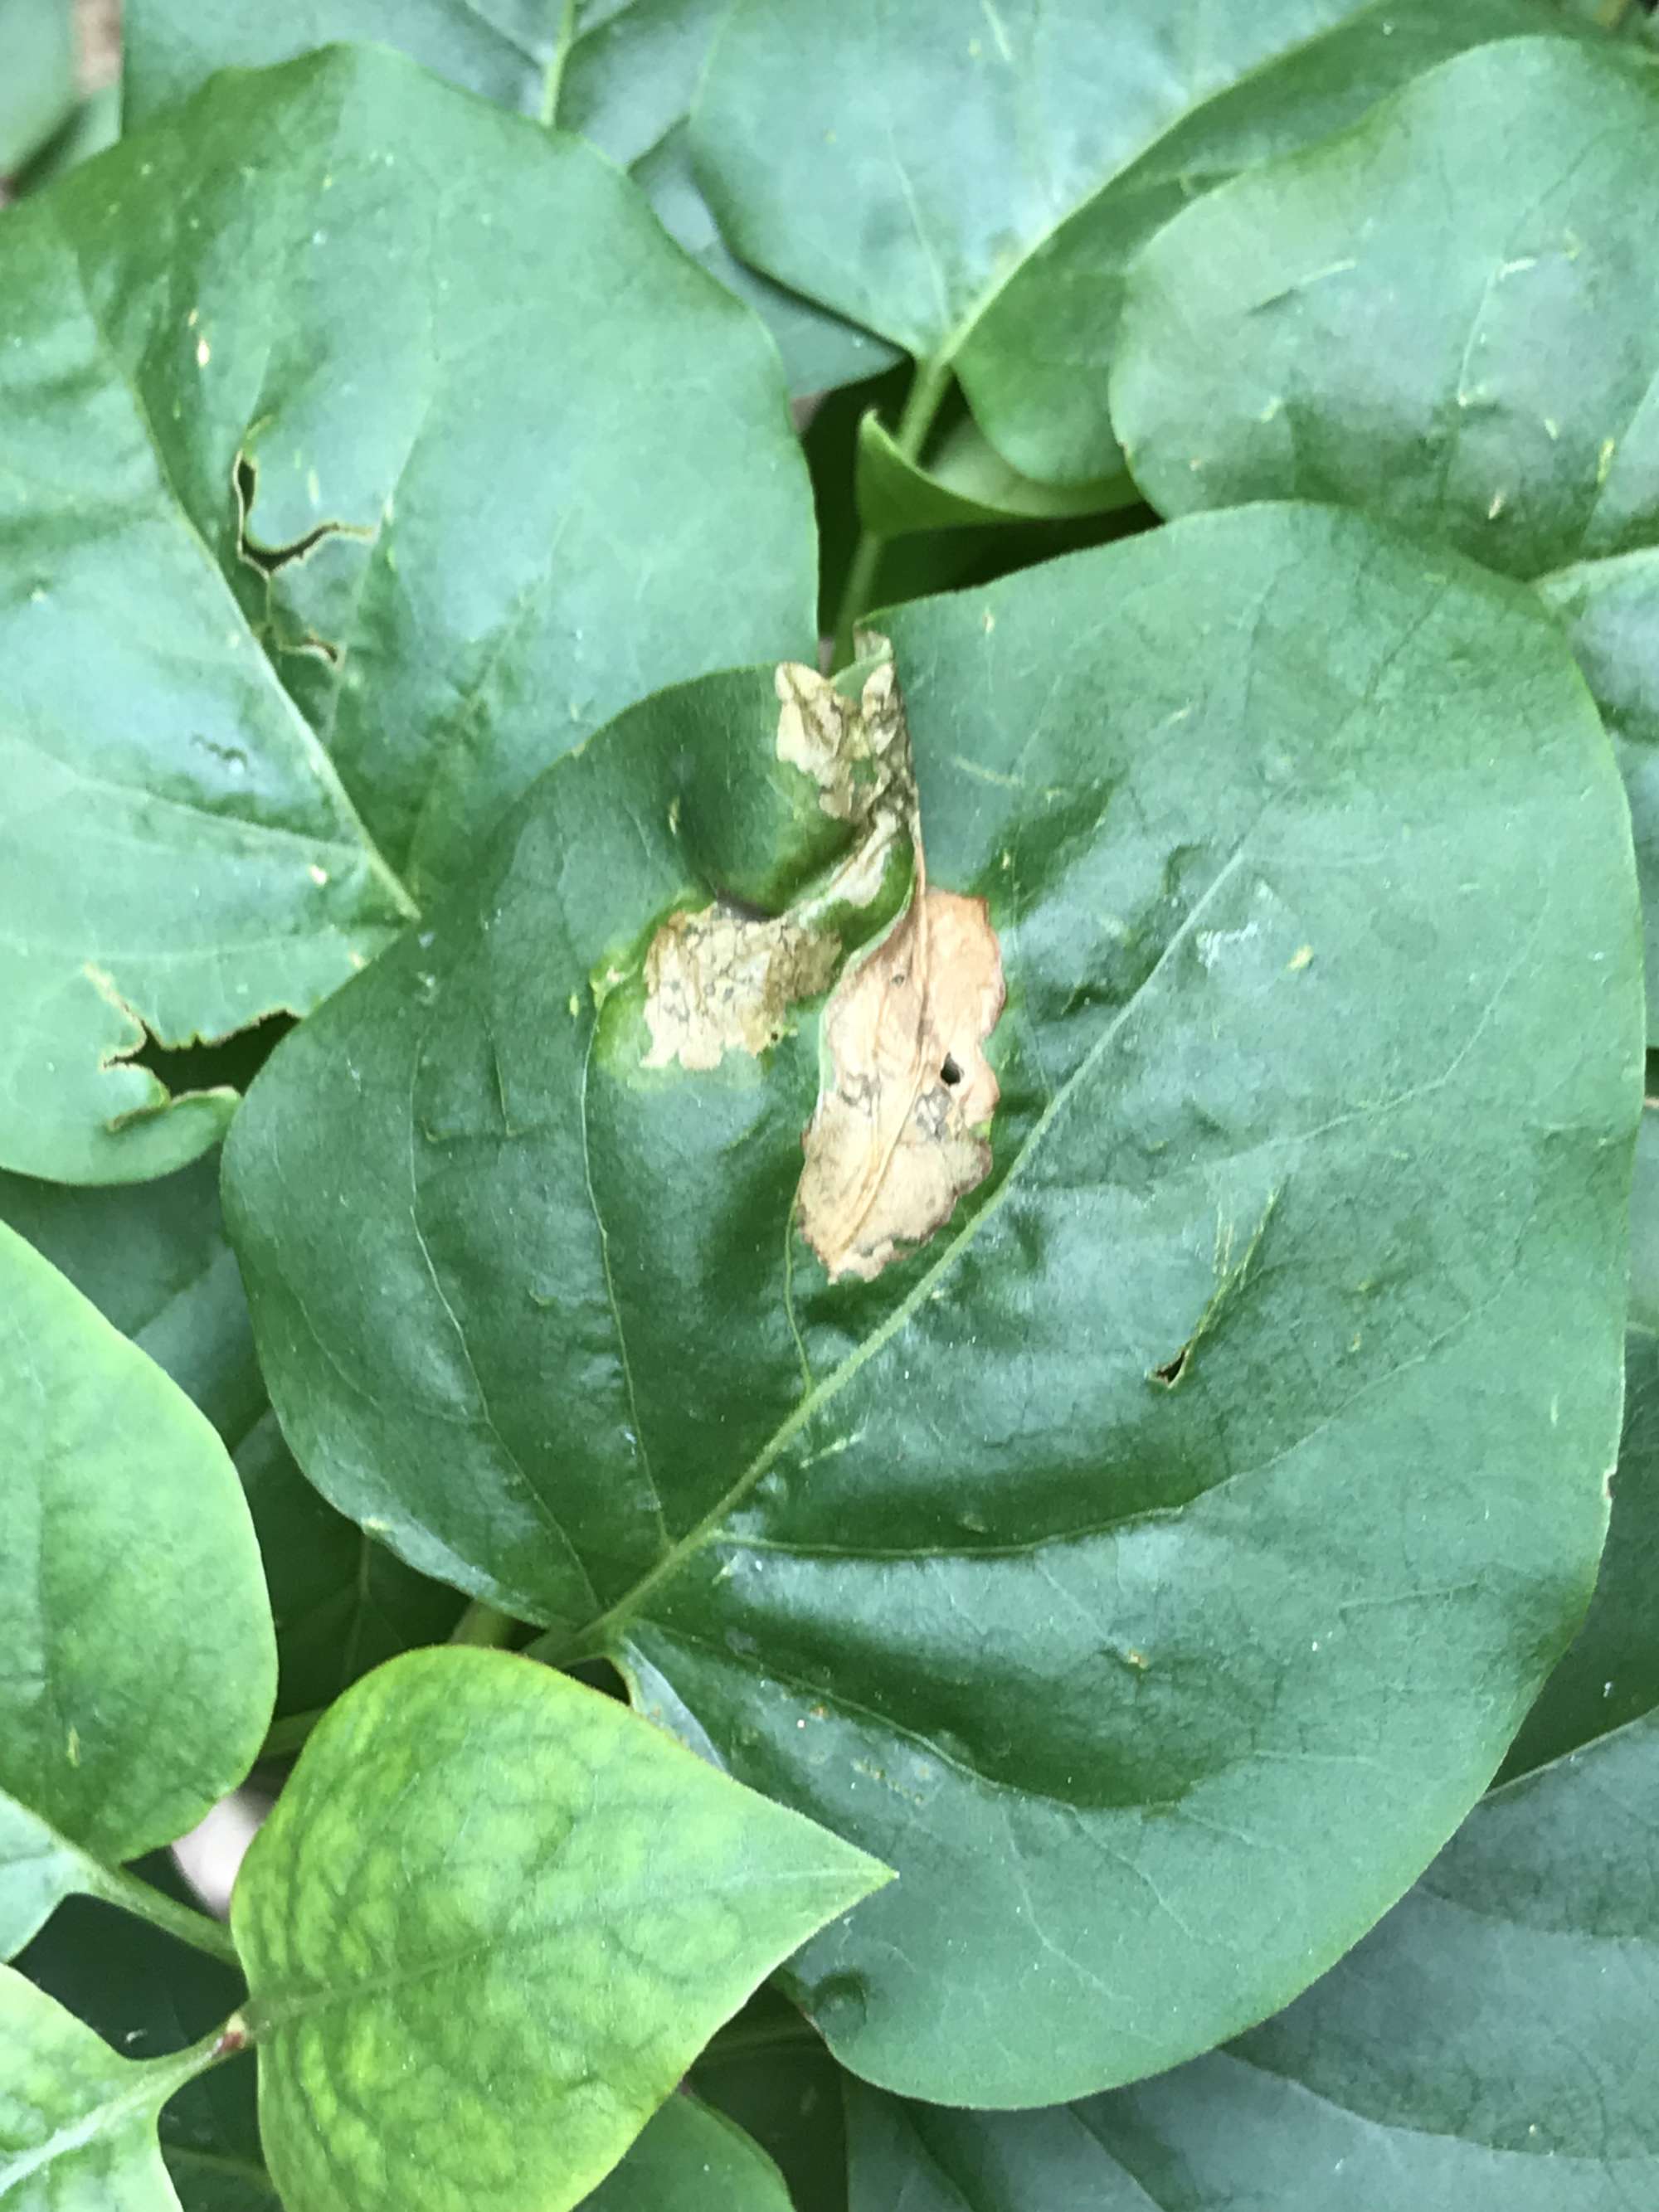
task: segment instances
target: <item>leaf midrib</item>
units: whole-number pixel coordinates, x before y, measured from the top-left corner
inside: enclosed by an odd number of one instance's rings
[[[883,1322],[829,1374],[805,1393],[720,1499],[618,1601],[586,1625],[557,1656],[556,1664],[605,1655],[614,1649],[617,1637],[653,1592],[676,1574],[716,1535],[726,1517],[740,1506],[795,1437],[904,1327],[947,1272],[1000,1211],[1019,1182],[1026,1164],[1038,1154],[1049,1129],[1095,1069],[1176,954],[1188,940],[1222,890],[1234,878],[1246,855],[1248,833],[1233,849],[1164,945],[1157,961],[1043,1109],[1001,1181],[986,1203],[954,1234]]]

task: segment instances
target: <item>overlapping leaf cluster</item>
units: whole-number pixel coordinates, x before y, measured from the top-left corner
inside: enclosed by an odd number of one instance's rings
[[[48,2212],[574,2206],[830,2212],[1405,2208],[1626,2212],[1659,2181],[1655,1372],[1659,1161],[1643,1127],[1643,939],[1659,942],[1659,260],[1644,209],[1659,87],[1644,13],[1515,0],[1269,0],[1235,11],[1149,0],[316,0],[284,10],[128,0],[122,142],[0,216],[0,1376],[9,1528],[0,1565],[0,2199]],[[164,1850],[249,1778],[265,1820],[222,1924],[195,1910]],[[0,119],[31,151],[64,117],[63,11],[32,9],[37,97]]]

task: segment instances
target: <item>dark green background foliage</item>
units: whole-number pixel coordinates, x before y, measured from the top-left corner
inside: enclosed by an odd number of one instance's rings
[[[1618,0],[311,0],[292,9],[127,0],[122,88],[94,91],[84,10],[1,2],[0,461],[0,2203],[49,2212],[1638,2212],[1659,2197],[1659,1126],[1644,1091],[1644,949],[1659,942],[1659,252],[1650,214],[1659,39]],[[971,979],[997,1090],[980,1163],[870,1276],[825,1269],[800,1197],[826,1115],[900,1100],[864,1188],[925,1168],[978,1040],[948,1026]],[[669,948],[708,909],[752,963],[702,974],[701,1019],[769,1010],[706,1066],[659,1048]],[[203,1912],[167,1850],[240,1784],[259,1829],[223,1922]],[[917,923],[922,887],[981,904],[999,979]],[[884,1009],[860,1060],[825,1013],[832,979]]]

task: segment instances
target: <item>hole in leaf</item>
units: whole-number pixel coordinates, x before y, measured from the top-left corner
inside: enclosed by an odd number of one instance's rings
[[[127,1063],[143,1066],[157,1078],[172,1095],[225,1087],[244,1091],[273,1048],[295,1024],[295,1017],[283,1011],[270,1013],[243,1030],[216,1040],[197,1040],[181,1045],[168,1045],[157,1039],[147,1026],[143,1042],[135,1049],[118,1056]]]
[[[1170,1361],[1152,1370],[1152,1378],[1171,1388],[1178,1382],[1186,1366],[1191,1347],[1189,1344],[1182,1346]]]
[[[963,1072],[954,1057],[947,1054],[940,1067],[940,1079],[946,1085],[954,1087],[963,1080]]]
[[[286,544],[275,546],[258,543],[250,533],[249,522],[257,490],[258,475],[256,465],[240,451],[234,462],[234,477],[238,508],[238,553],[244,561],[270,575],[293,562],[302,560],[323,540],[341,534],[369,542],[375,535],[374,530],[331,520],[321,521],[300,538]]]

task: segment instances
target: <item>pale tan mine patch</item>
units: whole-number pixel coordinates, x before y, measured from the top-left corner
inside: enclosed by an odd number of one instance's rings
[[[917,896],[882,942],[842,975],[825,1009],[823,1030],[829,1068],[817,1108],[804,1137],[805,1162],[798,1199],[801,1231],[834,1280],[848,1273],[872,1280],[905,1248],[921,1244],[949,1219],[957,1201],[983,1182],[993,1163],[986,1131],[1000,1091],[983,1051],[1006,997],[1000,948],[985,900],[919,886]]]
[[[829,679],[805,664],[783,663],[775,670],[775,683],[781,705],[776,756],[819,784],[821,809],[830,817],[858,824],[873,823],[883,813],[909,822],[915,812],[915,790],[908,728],[893,665],[890,659],[872,671],[856,702],[843,698]],[[872,648],[885,642],[872,638]]]
[[[677,1060],[689,1071],[716,1068],[727,1051],[741,1050],[753,1056],[777,1042],[786,1032],[793,1004],[827,990],[841,953],[836,936],[817,933],[789,915],[754,920],[717,904],[698,913],[678,912],[659,929],[647,953],[645,1013],[653,1043],[643,1065],[660,1068]]]

